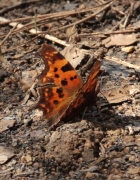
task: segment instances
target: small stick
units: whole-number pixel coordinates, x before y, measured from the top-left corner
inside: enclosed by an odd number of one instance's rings
[[[120,13],[121,15],[125,15],[125,13],[121,11],[114,7],[111,7],[111,9],[115,11]],[[105,3],[105,1],[103,0],[99,0],[103,3]]]
[[[134,68],[135,69],[140,70],[140,66],[134,65],[130,63],[123,61],[113,57],[111,58],[110,58],[107,56],[103,57],[107,60],[112,61],[116,63],[121,64],[130,68]]]
[[[10,35],[14,30],[17,26],[18,24],[18,23],[14,26],[13,27],[6,36],[2,41],[0,44],[0,46],[3,44]]]
[[[113,31],[109,31],[102,33],[104,32],[87,33],[81,34],[77,34],[80,36],[94,36],[95,35],[100,36],[104,36],[104,37],[109,35],[112,34],[119,34],[132,33],[137,32],[140,28],[140,27],[138,27],[136,28],[130,29],[126,30],[128,29],[124,30]]]
[[[126,17],[123,17],[120,22],[119,22],[111,29],[114,30],[115,30],[124,22],[125,18]]]
[[[47,19],[45,20],[49,19],[61,17],[72,15],[76,14],[85,13],[90,11],[94,11],[93,10],[98,8],[102,6],[108,4],[106,3],[103,4],[99,6],[94,7],[80,10],[79,9],[67,11],[54,13],[39,15],[38,14],[38,19],[45,18]],[[3,22],[1,23],[0,21],[0,25],[7,24],[12,23],[10,22],[15,22],[27,20],[33,20],[33,19],[32,15],[31,17],[17,18],[18,19],[8,20],[7,22]]]
[[[64,46],[69,46],[69,44],[68,44],[64,41],[57,38],[48,34],[47,33],[44,37],[49,40],[55,42]],[[13,26],[17,25],[17,28],[22,27],[24,26],[21,24],[15,23],[17,22],[13,22],[8,25]],[[29,30],[30,33],[36,35],[38,33],[42,32],[41,31],[37,31],[37,32],[36,34],[36,30],[34,29]],[[9,21],[7,19],[3,18],[0,19],[4,21],[6,21],[4,22]]]
[[[48,14],[46,18],[46,15],[44,18],[40,19],[39,19],[36,21],[39,26],[40,24],[38,23],[41,23],[43,21],[47,21],[48,20],[49,22],[50,18],[52,22],[52,19],[57,18],[57,22],[58,20],[58,18],[62,18],[63,16],[63,18],[69,15],[73,15],[72,14],[71,10],[69,13],[69,11],[67,12],[66,10],[66,12],[59,14],[61,13],[54,14],[50,15],[52,14]],[[27,24],[20,28],[15,30],[14,33],[18,32],[22,30],[24,30],[28,28],[32,28],[33,26],[33,22],[31,22]],[[84,11],[82,10],[79,11],[78,9],[75,13],[75,10],[73,14],[77,14],[78,12],[78,14]],[[92,10],[94,9],[96,8],[92,8]],[[51,32],[54,30],[50,30]],[[107,4],[106,2],[105,6]]]
[[[99,10],[95,13],[85,18],[83,18],[83,19],[76,22],[62,27],[57,29],[51,30],[51,32],[57,31],[69,28],[69,27],[77,25],[89,20],[94,17],[98,14],[105,10],[112,4],[117,0],[114,0],[112,1],[104,7],[103,8]]]
[[[130,18],[132,15],[134,7],[134,3],[132,3],[129,11],[128,10],[128,15],[127,13],[126,18],[123,25],[122,24],[123,29],[124,27],[125,29],[128,24],[130,20]]]
[[[138,31],[140,28],[140,27],[135,28],[126,30],[111,31],[109,31],[102,33],[104,32],[100,32],[90,33],[79,34],[77,35],[82,37],[83,35],[83,37],[88,36],[100,36],[105,38],[107,36],[111,34],[120,34],[131,33],[138,32]],[[35,33],[37,34],[45,34],[49,32],[47,31],[41,31],[39,32]],[[1,37],[4,35],[0,36]]]
[[[77,25],[86,21],[94,17],[101,12],[108,8],[112,3],[116,1],[117,0],[115,0],[111,2],[101,9],[99,10],[95,13],[87,17],[82,19],[83,20],[80,20],[75,23],[70,24],[57,29],[51,30],[46,32],[50,32],[59,31],[60,30],[69,28],[69,27]],[[24,30],[30,27],[30,29],[32,25],[33,27],[33,22],[31,22],[15,30],[14,33],[16,33],[22,30]],[[50,18],[49,14],[47,15],[49,16],[42,19],[40,19],[36,21],[37,23],[48,19],[49,18]],[[58,16],[57,14],[58,18],[60,15]],[[53,18],[55,17],[50,17]],[[66,14],[65,15],[66,17]],[[62,15],[61,16],[62,18]]]

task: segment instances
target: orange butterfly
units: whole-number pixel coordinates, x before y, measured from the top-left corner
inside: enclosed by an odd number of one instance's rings
[[[44,43],[41,52],[42,57],[44,61],[45,67],[45,68],[41,74],[38,78],[38,92],[40,96],[40,98],[38,102],[35,107],[43,111],[44,117],[47,121],[50,126],[56,125],[60,120],[64,120],[69,119],[76,115],[87,106],[92,105],[95,103],[97,94],[99,91],[99,85],[97,89],[97,80],[100,69],[100,61],[97,60],[94,65],[86,82],[84,84],[81,78],[76,71],[72,66],[65,58],[63,55],[62,55],[55,49],[49,45],[45,44]]]

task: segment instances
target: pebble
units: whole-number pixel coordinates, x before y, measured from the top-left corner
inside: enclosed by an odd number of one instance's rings
[[[135,156],[130,156],[129,159],[130,162],[135,161]]]
[[[124,151],[126,154],[129,153],[130,149],[131,148],[127,147],[124,149]]]
[[[124,108],[123,106],[119,106],[118,109],[119,112],[121,112],[125,109]]]
[[[131,53],[135,50],[134,46],[129,46],[125,47],[122,47],[121,49],[122,51],[127,53]]]
[[[88,172],[87,172],[86,176],[87,180],[88,178],[92,178],[94,175],[94,173]]]
[[[21,159],[22,164],[23,163],[32,161],[32,157],[29,155],[25,155],[27,156],[22,156]]]

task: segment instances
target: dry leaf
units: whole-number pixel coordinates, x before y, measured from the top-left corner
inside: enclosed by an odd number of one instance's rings
[[[133,85],[126,85],[128,86],[118,87],[117,87],[106,90],[101,91],[101,92],[106,98],[109,103],[119,103],[127,100],[130,99],[130,95],[131,97],[133,96],[139,92],[139,86]]]
[[[22,77],[21,82],[20,82],[22,86],[22,90],[26,90],[25,91],[29,89],[30,89],[30,87],[34,84],[37,74],[38,74],[36,70],[33,70],[29,71],[31,70],[27,70],[22,72]]]
[[[77,30],[75,26],[73,26],[71,27],[66,30],[66,34],[69,39],[69,42],[75,42],[75,40],[78,35]]]
[[[9,127],[13,127],[15,123],[15,120],[1,120],[0,123],[0,132],[1,132],[5,131],[9,129]]]
[[[13,150],[12,150],[9,148],[4,146],[0,146],[0,164],[3,164],[7,161],[14,156],[14,154]]]
[[[103,45],[105,45],[105,47],[115,46],[113,45],[118,46],[123,46],[121,45],[125,46],[130,45],[136,42],[137,40],[137,35],[135,34],[123,35],[125,34],[115,34],[117,35],[112,35],[104,40],[102,42]]]
[[[76,66],[80,64],[82,60],[85,56],[86,55],[85,52],[78,48],[74,45],[70,45],[70,46],[64,48],[61,52],[64,57],[69,61],[74,68],[78,67]]]

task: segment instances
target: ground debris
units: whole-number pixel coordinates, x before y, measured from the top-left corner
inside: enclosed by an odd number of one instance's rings
[[[0,24],[1,28],[0,33],[1,48],[0,63],[0,165],[0,180],[12,179],[17,180],[50,180],[54,179],[65,180],[88,180],[93,179],[106,180],[120,179],[125,180],[132,179],[139,180],[140,174],[140,86],[140,53],[139,32],[140,26],[139,13],[140,2],[135,0],[109,1],[67,1],[35,1],[20,2],[16,0],[8,1],[2,0],[0,4]],[[40,51],[42,43],[46,43],[63,53],[81,75],[84,81],[88,76],[93,64],[94,60],[101,59],[102,65],[99,78],[100,86],[100,91],[96,105],[90,108],[85,107],[83,112],[77,113],[76,118],[71,118],[69,122],[61,122],[55,128],[49,129],[42,115],[42,111],[37,110],[31,111],[31,106],[38,102],[38,95],[36,91],[36,81],[44,67],[43,61],[40,56]]]

